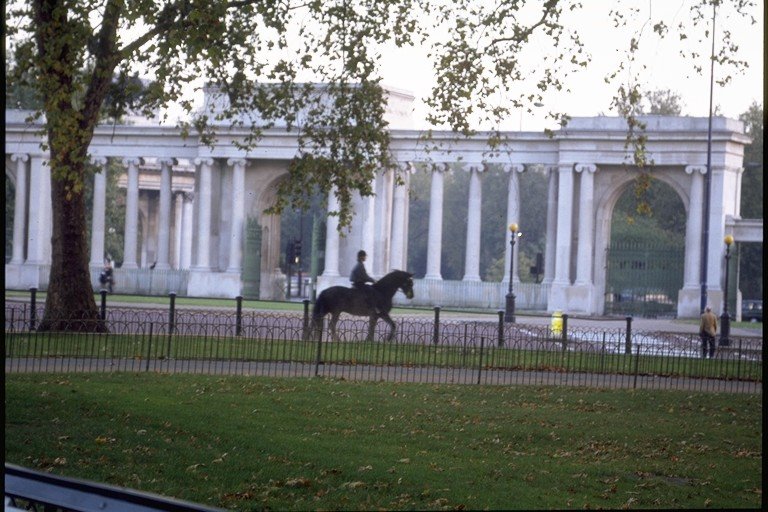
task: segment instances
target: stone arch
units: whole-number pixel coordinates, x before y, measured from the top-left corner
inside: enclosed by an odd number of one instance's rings
[[[257,218],[262,229],[261,252],[261,275],[260,296],[264,298],[281,298],[283,274],[279,267],[279,261],[281,249],[280,215],[267,215],[264,211],[273,204],[277,196],[277,190],[280,182],[288,178],[287,162],[276,160],[248,160],[246,167],[245,202],[246,218]]]
[[[611,226],[616,205],[621,197],[627,192],[637,178],[637,174],[632,172],[621,172],[609,169],[601,169],[604,177],[601,184],[603,188],[596,205],[595,242],[595,262],[593,270],[595,287],[594,306],[595,311],[605,311],[607,252],[611,239]],[[686,177],[684,172],[675,168],[661,168],[652,170],[652,176],[673,190],[681,201],[685,212],[687,223],[690,213],[690,198],[688,189],[684,181]],[[688,260],[684,264],[689,265]]]

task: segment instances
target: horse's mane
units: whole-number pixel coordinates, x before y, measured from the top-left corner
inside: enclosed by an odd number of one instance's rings
[[[377,283],[382,283],[382,285],[395,285],[399,286],[399,284],[411,277],[411,274],[408,272],[400,270],[393,270],[380,279]]]

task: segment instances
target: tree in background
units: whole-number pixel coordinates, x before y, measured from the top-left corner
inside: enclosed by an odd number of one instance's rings
[[[87,150],[104,109],[118,118],[127,108],[120,95],[109,95],[112,82],[130,88],[130,78],[140,71],[152,79],[135,106],[142,114],[153,117],[160,108],[176,103],[191,112],[194,102],[185,94],[199,79],[229,101],[222,110],[200,113],[184,130],[197,130],[204,141],[213,144],[217,136],[211,120],[251,129],[250,135],[239,142],[245,150],[257,143],[263,130],[281,119],[298,132],[299,153],[290,166],[288,179],[282,181],[272,213],[280,213],[285,207],[306,208],[306,191],[337,194],[341,228],[350,223],[352,194],[372,195],[371,181],[376,171],[391,167],[387,126],[385,121],[386,97],[378,71],[382,45],[391,42],[400,47],[427,44],[436,70],[436,83],[428,101],[428,121],[466,135],[479,123],[497,126],[516,110],[543,101],[546,90],[567,88],[566,80],[570,73],[586,68],[590,58],[578,34],[579,27],[567,28],[560,19],[564,9],[580,9],[581,3],[551,0],[534,5],[529,2],[505,2],[418,0],[285,2],[184,0],[128,2],[119,1],[35,0],[13,2],[5,8],[11,83],[31,86],[42,103],[38,114],[45,114],[44,133],[50,153],[52,212],[52,266],[41,330],[74,329],[104,330],[91,290],[83,185],[91,179]],[[677,30],[707,33],[707,12],[711,0],[697,0]],[[740,67],[730,33],[723,33],[719,64]],[[755,5],[754,0],[737,0],[719,5],[747,18]],[[624,114],[642,165],[642,138],[636,139],[631,108]],[[638,88],[635,82],[620,86],[619,94],[635,102]],[[610,8],[607,13],[618,25],[627,21],[625,10]],[[661,21],[651,24],[654,34],[664,38],[670,29]],[[641,38],[633,36],[626,50],[630,56],[639,51]],[[493,147],[504,142],[498,130],[488,138]],[[322,91],[301,81],[323,81]],[[564,122],[568,116],[554,112],[551,118]],[[612,80],[626,69],[622,66],[607,80]],[[508,95],[509,101],[498,102],[499,94]],[[72,318],[88,321],[69,323]]]
[[[645,103],[647,103],[647,109],[645,104],[641,104],[639,114],[655,115],[676,116],[682,115],[682,98],[678,93],[669,89],[658,89],[650,91],[645,94]]]
[[[763,219],[763,148],[764,110],[762,105],[753,103],[747,111],[739,117],[745,125],[745,131],[753,141],[745,148],[744,161],[745,170],[742,179],[741,202],[741,218]],[[739,286],[745,299],[759,299],[763,297],[763,243],[739,244],[740,258],[740,267]]]

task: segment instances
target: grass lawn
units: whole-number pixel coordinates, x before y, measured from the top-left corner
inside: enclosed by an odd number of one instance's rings
[[[5,462],[236,510],[525,509],[642,508],[759,508],[762,503],[762,397],[730,394],[553,388],[364,383],[319,379],[281,379],[149,374],[5,375]]]

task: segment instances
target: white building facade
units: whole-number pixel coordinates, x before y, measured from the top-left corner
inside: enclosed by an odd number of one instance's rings
[[[505,149],[490,152],[484,134],[462,139],[446,132],[434,132],[429,151],[421,139],[422,133],[408,128],[408,95],[395,93],[391,115],[391,149],[399,167],[378,173],[372,186],[376,196],[354,199],[355,218],[348,234],[340,236],[335,216],[328,216],[323,268],[316,289],[345,284],[359,248],[367,251],[369,273],[379,277],[394,269],[407,269],[409,210],[408,182],[416,164],[429,169],[431,180],[426,275],[416,283],[414,305],[503,309],[510,278],[515,286],[518,308],[592,315],[604,313],[606,288],[606,254],[614,205],[636,178],[626,146],[626,123],[618,117],[575,118],[551,137],[539,132],[509,132]],[[139,293],[172,291],[180,295],[234,298],[243,293],[246,226],[250,218],[260,225],[259,298],[283,299],[283,275],[280,269],[280,217],[265,214],[298,149],[295,135],[279,128],[265,132],[258,146],[246,153],[231,142],[247,134],[226,130],[213,148],[190,136],[184,139],[176,128],[155,125],[98,127],[89,151],[94,163],[103,167],[111,160],[126,168],[120,184],[126,188],[125,248],[123,266],[115,271],[119,289]],[[707,118],[650,117],[643,119],[652,176],[668,184],[679,196],[686,210],[684,284],[678,295],[677,316],[698,317],[700,307],[704,192],[707,169]],[[16,187],[12,254],[4,270],[7,289],[46,288],[51,255],[50,174],[38,131],[24,122],[25,112],[6,111],[6,174]],[[483,173],[493,165],[509,175],[506,214],[508,223],[520,221],[520,180],[534,170],[548,176],[546,245],[543,283],[520,283],[518,275],[509,276],[510,246],[507,232],[505,275],[501,282],[482,282],[479,273],[480,238]],[[738,241],[762,242],[762,221],[739,218],[744,145],[749,143],[740,122],[724,118],[713,119],[707,286],[707,301],[717,309],[722,308],[724,236],[732,233]],[[440,267],[443,232],[443,179],[448,165],[459,162],[469,176],[466,232],[451,235],[466,237],[465,273],[461,281],[443,280]],[[95,174],[90,264],[95,278],[104,261],[104,173]],[[148,274],[154,281],[154,291],[137,285]],[[335,196],[329,195],[329,211],[335,210]],[[406,185],[398,185],[397,174]]]

